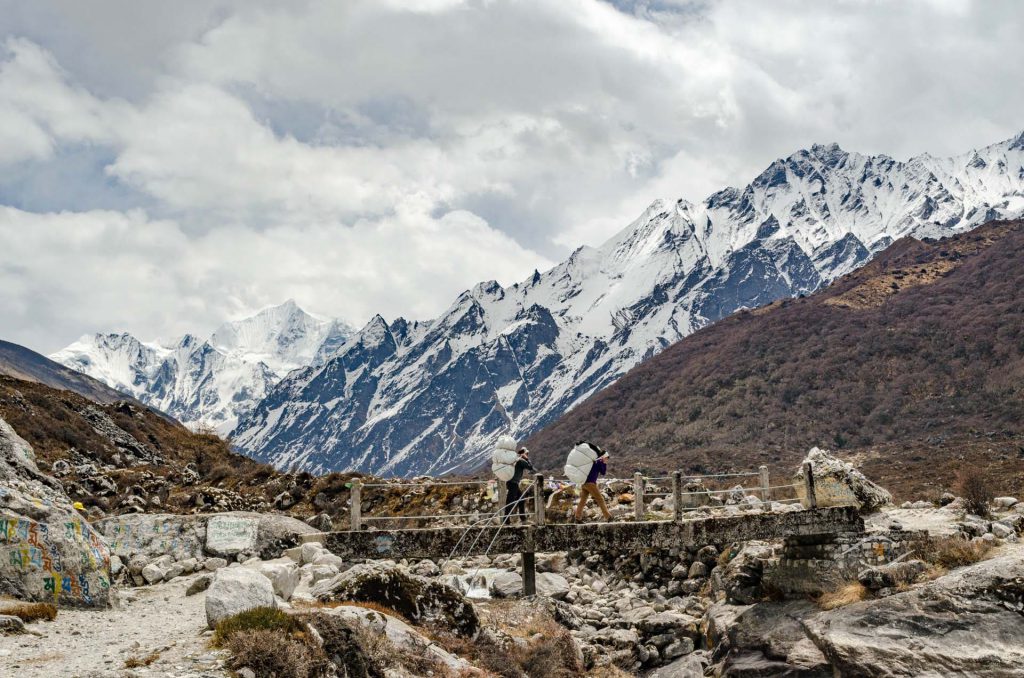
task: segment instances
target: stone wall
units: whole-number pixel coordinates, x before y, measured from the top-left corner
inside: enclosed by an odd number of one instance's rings
[[[784,539],[778,558],[766,568],[764,577],[765,585],[782,593],[816,595],[847,582],[855,580],[859,572],[869,566],[890,563],[915,550],[920,542],[929,538],[926,532],[891,530],[887,532],[864,534],[849,532],[826,537],[816,536],[797,536]]]

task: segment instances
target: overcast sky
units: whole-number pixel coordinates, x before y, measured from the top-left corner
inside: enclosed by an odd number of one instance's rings
[[[208,332],[221,322],[294,297],[305,309],[361,325],[374,313],[425,319],[443,310],[460,291],[489,278],[508,284],[555,263],[580,244],[600,244],[659,197],[697,201],[725,185],[743,185],[773,160],[816,142],[836,141],[848,149],[906,158],[916,153],[953,154],[1005,139],[1024,129],[1024,4],[1015,1],[791,2],[644,2],[581,0],[332,0],[326,1],[0,0],[0,337],[50,353],[89,331],[129,331],[144,339]]]

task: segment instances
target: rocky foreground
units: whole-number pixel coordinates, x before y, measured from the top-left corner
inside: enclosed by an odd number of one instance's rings
[[[996,498],[987,517],[970,514],[966,500],[947,495],[941,506],[920,502],[893,508],[889,494],[820,449],[812,452],[819,501],[857,504],[865,513],[865,532],[820,540],[795,539],[633,553],[579,552],[538,554],[537,596],[523,599],[519,556],[476,557],[447,561],[348,561],[322,547],[311,525],[284,515],[255,512],[192,514],[128,514],[87,522],[56,481],[36,468],[31,447],[0,420],[0,512],[3,518],[0,590],[11,599],[0,602],[0,664],[4,675],[33,676],[554,676],[875,676],[1016,675],[1024,661],[1024,548],[1017,537],[1024,526],[1024,505],[1011,497]],[[793,505],[763,503],[739,488],[700,509],[706,514],[796,509]],[[55,620],[24,622],[27,601],[53,603],[59,607]],[[628,512],[629,496],[610,491],[618,516]],[[650,511],[671,516],[671,500],[659,500]]]

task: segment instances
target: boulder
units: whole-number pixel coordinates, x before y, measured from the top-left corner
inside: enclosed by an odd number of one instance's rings
[[[175,560],[200,559],[203,555],[203,545],[206,533],[204,516],[164,514],[124,514],[103,519],[95,523],[95,527],[105,536],[113,553],[128,561],[140,556],[150,560],[165,555],[171,555]]]
[[[549,597],[558,600],[564,599],[569,592],[570,588],[567,579],[563,576],[559,574],[551,572],[536,573],[535,583],[537,595]]]
[[[502,570],[494,573],[490,580],[489,589],[492,596],[500,598],[514,597],[522,594],[523,590],[523,582],[522,577],[518,572]]]
[[[258,562],[254,568],[271,581],[275,594],[287,601],[291,599],[292,594],[299,582],[300,574],[298,565],[288,558],[283,558],[272,561]]]
[[[648,675],[648,678],[703,678],[705,668],[707,661],[703,655],[690,654],[657,669]]]
[[[256,549],[259,521],[258,517],[233,514],[225,514],[211,516],[207,521],[206,530],[205,551],[211,555],[231,558],[241,553],[253,553]]]
[[[870,513],[892,504],[892,496],[888,491],[869,480],[851,464],[838,459],[825,450],[816,447],[811,449],[804,461],[812,464],[817,505],[821,507],[854,505],[863,513]],[[809,505],[806,493],[803,463],[794,476],[798,496],[805,507]]]
[[[1019,502],[1017,498],[1010,496],[994,497],[993,505],[1001,509],[1008,509],[1013,507]]]
[[[382,634],[392,643],[406,652],[429,657],[442,663],[452,675],[473,675],[474,668],[465,660],[448,652],[417,631],[414,627],[393,616],[376,611],[352,606],[341,606],[336,608],[320,610],[319,614],[309,619],[308,623],[331,645],[324,617],[332,617],[369,630],[373,635]]]
[[[908,591],[879,599],[857,603],[816,615],[803,624],[807,635],[826,656],[838,675],[879,676],[972,675],[1003,676],[1018,675],[1024,663],[1024,624],[1021,620],[1021,609],[1024,604],[1024,554],[1016,552],[962,568]]]
[[[475,608],[458,591],[449,585],[419,577],[393,564],[374,563],[356,565],[328,580],[319,582],[312,587],[311,594],[320,601],[341,601],[372,602],[394,610],[414,623],[435,622],[464,637],[475,637],[481,626]]]
[[[110,551],[105,540],[75,509],[59,483],[38,469],[32,448],[4,420],[0,419],[0,553],[0,594],[20,599],[89,607],[106,607],[110,601]]]
[[[277,607],[273,585],[269,579],[253,569],[242,567],[232,567],[219,569],[215,574],[206,594],[205,606],[208,626],[213,629],[220,620],[246,610],[258,607]]]
[[[881,565],[864,569],[857,576],[859,582],[867,588],[873,591],[894,587],[900,584],[913,584],[927,568],[926,564],[919,560],[908,560]]]

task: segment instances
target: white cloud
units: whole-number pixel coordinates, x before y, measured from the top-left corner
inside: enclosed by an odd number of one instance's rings
[[[411,206],[379,221],[360,221],[350,228],[332,224],[282,225],[259,231],[238,226],[215,229],[197,237],[186,234],[175,221],[149,219],[142,211],[37,214],[0,206],[0,273],[2,337],[35,339],[43,349],[56,348],[89,329],[116,328],[135,332],[145,339],[211,330],[223,320],[293,297],[308,310],[365,321],[374,313],[428,317],[438,312],[471,281],[496,279],[505,284],[515,282],[538,258],[469,213],[454,211],[436,220]]]
[[[146,337],[196,329],[293,295],[315,311],[361,322],[372,313],[426,317],[448,305],[452,295],[482,279],[516,280],[582,243],[597,244],[629,222],[655,197],[699,199],[727,184],[742,185],[775,158],[817,141],[837,141],[848,148],[903,157],[922,151],[953,153],[1011,136],[1022,128],[1018,65],[1024,61],[1024,10],[1015,2],[910,1],[902,3],[726,0],[722,2],[560,0],[478,0],[245,2],[208,0],[172,7],[160,2],[42,0],[28,4],[0,0],[0,177],[61,176],[48,207],[41,181],[0,182],[0,204],[9,204],[0,227],[3,335],[49,351],[82,332],[128,328]],[[116,187],[82,199],[86,187]]]

